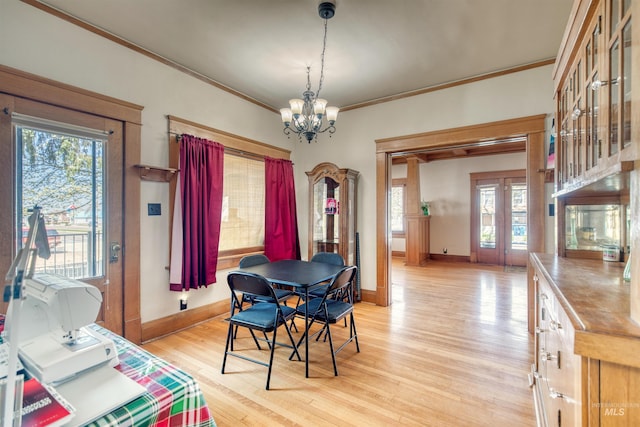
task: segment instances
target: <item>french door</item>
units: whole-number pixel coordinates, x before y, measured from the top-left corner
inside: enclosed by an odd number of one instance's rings
[[[1,240],[3,256],[14,258],[25,243],[29,228],[29,210],[36,206],[40,207],[47,232],[50,254],[48,258],[36,258],[35,271],[65,276],[94,285],[102,292],[103,302],[96,322],[119,334],[123,334],[123,274],[120,247],[122,240],[123,207],[122,158],[123,127],[121,122],[7,95],[0,95],[0,100],[14,108],[5,112],[0,120],[3,138],[0,145],[0,154],[2,158],[0,196],[5,201],[0,208],[3,217],[2,226],[12,230],[10,239]],[[9,260],[3,259],[1,265],[6,265]],[[10,134],[10,140],[4,140]]]
[[[512,266],[526,266],[527,260],[527,188],[525,171],[519,170],[471,174],[471,258],[472,262]]]

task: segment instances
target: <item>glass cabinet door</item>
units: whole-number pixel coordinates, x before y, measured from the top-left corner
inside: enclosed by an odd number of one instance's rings
[[[339,248],[340,240],[339,236],[340,196],[340,184],[329,177],[324,177],[313,185],[313,234],[312,253],[325,252],[339,252]]]

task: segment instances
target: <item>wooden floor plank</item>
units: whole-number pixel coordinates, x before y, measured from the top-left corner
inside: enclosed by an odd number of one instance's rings
[[[220,372],[227,328],[223,316],[146,344],[144,348],[192,374],[200,384],[218,426],[260,426],[271,425],[294,426],[534,426],[535,419],[527,376],[532,360],[533,339],[527,332],[526,272],[505,270],[501,267],[439,262],[431,262],[424,267],[405,267],[401,260],[393,259],[393,304],[387,308],[358,302],[355,313],[361,350],[359,354],[351,343],[338,356],[339,377],[334,377],[328,343],[310,342],[310,378],[304,379],[304,362],[288,361],[289,349],[277,347],[271,382],[272,390],[265,391],[266,368],[234,358],[228,359],[226,375]],[[237,343],[250,349],[253,341],[245,334]],[[337,325],[333,330],[338,337],[346,337],[347,329]]]

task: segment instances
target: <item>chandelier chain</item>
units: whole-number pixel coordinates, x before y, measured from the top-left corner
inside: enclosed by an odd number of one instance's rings
[[[321,67],[319,83],[318,90],[317,90],[315,98],[318,99],[322,86],[324,78],[324,69],[325,55],[326,47],[327,33],[327,29],[328,19],[324,19],[324,28],[323,47],[321,55]]]

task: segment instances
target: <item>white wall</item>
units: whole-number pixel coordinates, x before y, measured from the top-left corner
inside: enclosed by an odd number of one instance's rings
[[[16,0],[0,0],[0,63],[28,72],[144,106],[142,136],[142,162],[162,166],[167,164],[167,113],[259,141],[293,150],[302,252],[306,255],[308,182],[305,173],[320,162],[331,161],[339,166],[360,171],[358,227],[361,234],[362,288],[372,290],[376,288],[375,214],[376,210],[375,177],[375,139],[390,137],[545,113],[553,112],[551,71],[552,65],[361,109],[340,113],[337,124],[337,131],[331,139],[322,134],[318,143],[305,144],[282,137],[280,119],[277,115],[226,93],[143,56]],[[156,230],[168,229],[168,188],[167,184],[143,182],[141,201],[141,263],[142,321],[146,322],[178,312],[177,294],[168,291],[168,242],[167,235]],[[190,308],[227,298],[224,277],[218,277],[219,286],[190,293]],[[147,217],[145,208],[148,202],[161,202],[163,213],[161,217]]]
[[[168,152],[167,115],[174,115],[191,121],[270,144],[290,149],[296,146],[282,136],[281,123],[279,116],[157,62],[16,0],[0,0],[0,64],[144,106],[142,114],[142,163],[161,166],[168,166]],[[169,262],[168,233],[168,183],[141,181],[141,317],[143,322],[163,317],[179,311],[178,293],[169,291],[167,266]],[[229,297],[225,275],[223,271],[218,277],[218,285],[189,292],[189,307],[193,308]],[[161,203],[162,216],[147,216],[147,203]]]
[[[420,178],[421,200],[430,201],[430,253],[443,253],[443,248],[447,248],[447,255],[470,256],[470,220],[471,214],[470,173],[505,170],[526,169],[526,153],[516,153],[461,159],[455,159],[425,163],[420,164]]]

